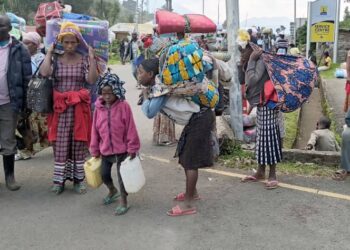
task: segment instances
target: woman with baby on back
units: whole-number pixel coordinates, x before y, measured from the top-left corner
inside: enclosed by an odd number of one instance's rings
[[[121,163],[128,157],[134,160],[140,148],[140,142],[138,134],[131,109],[125,98],[125,90],[123,87],[124,82],[120,80],[118,76],[114,74],[108,73],[98,82],[98,94],[100,95],[95,104],[95,109],[93,117],[92,131],[90,148],[90,152],[93,157],[102,157],[102,170],[101,168],[102,179],[109,191],[108,195],[103,200],[104,205],[108,205],[116,201],[120,197],[120,202],[115,211],[115,215],[121,215],[126,213],[129,209],[127,202],[127,194],[121,177],[120,170]],[[117,165],[117,173],[120,191],[114,186],[111,174],[111,168],[115,162]]]

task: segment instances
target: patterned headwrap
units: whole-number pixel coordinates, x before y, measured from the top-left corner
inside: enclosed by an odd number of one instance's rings
[[[123,86],[125,83],[123,80],[122,82],[118,76],[119,75],[113,74],[111,73],[109,69],[106,74],[105,72],[105,75],[101,77],[100,78],[97,84],[98,90],[98,94],[101,95],[102,93],[102,89],[107,86],[110,86],[112,89],[113,94],[119,99],[121,100],[125,100],[125,95],[126,91]]]
[[[60,32],[57,37],[57,41],[61,43],[62,43],[64,37],[68,35],[73,35],[78,39],[79,43],[85,47],[86,48],[88,48],[88,45],[82,35],[80,31],[80,28],[75,24],[71,22],[63,22],[61,26]]]

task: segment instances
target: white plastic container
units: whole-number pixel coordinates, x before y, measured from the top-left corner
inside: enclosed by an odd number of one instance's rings
[[[126,191],[129,193],[135,193],[139,191],[145,184],[145,177],[141,162],[139,157],[135,157],[135,158],[131,160],[129,156],[121,163],[120,172]]]

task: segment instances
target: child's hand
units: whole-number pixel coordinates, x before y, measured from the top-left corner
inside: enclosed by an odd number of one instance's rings
[[[137,154],[135,153],[128,153],[128,157],[129,156],[131,160],[135,158]]]
[[[313,145],[309,144],[306,146],[306,150],[312,150],[313,149]]]

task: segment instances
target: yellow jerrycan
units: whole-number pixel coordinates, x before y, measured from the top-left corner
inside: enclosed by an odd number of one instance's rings
[[[90,187],[95,188],[97,188],[103,183],[101,173],[101,169],[102,159],[100,158],[92,157],[87,161],[85,162],[84,167],[85,174],[87,183]]]

